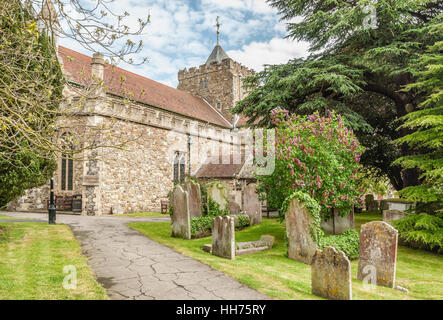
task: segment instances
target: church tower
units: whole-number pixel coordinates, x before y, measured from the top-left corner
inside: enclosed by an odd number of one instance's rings
[[[179,82],[178,89],[202,98],[225,117],[228,121],[233,122],[235,116],[229,111],[237,102],[245,98],[248,93],[243,87],[243,79],[253,74],[254,71],[245,67],[231,59],[220,45],[220,26],[219,17],[217,17],[217,44],[208,58],[205,64],[198,67],[193,67],[189,69],[179,70],[178,77]]]

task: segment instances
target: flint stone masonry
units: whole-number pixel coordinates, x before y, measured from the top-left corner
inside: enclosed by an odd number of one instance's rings
[[[191,239],[190,220],[191,219],[189,210],[188,193],[183,190],[181,186],[177,186],[174,190],[172,196],[172,201],[173,211],[171,229],[172,227],[172,237],[187,239]]]
[[[306,264],[311,264],[314,255],[316,251],[317,246],[310,234],[310,225],[314,222],[307,208],[295,198],[292,200],[286,213],[286,230],[288,242],[288,257],[291,259],[302,262]]]
[[[334,208],[333,213],[333,217],[326,221],[322,221],[321,224],[322,229],[324,230],[326,234],[337,235],[341,234],[345,231],[349,229],[354,228],[354,210],[351,210],[345,217],[341,217],[339,214],[339,210]]]
[[[117,215],[122,214],[124,213],[122,208],[120,207],[122,206],[117,205],[116,206],[112,206],[111,208],[111,212],[113,215]]]
[[[221,183],[213,183],[209,185],[208,190],[208,196],[210,196],[215,202],[219,204],[220,209],[223,210],[227,208],[228,204],[228,195],[227,188],[224,184],[220,182]]]
[[[397,220],[402,219],[408,216],[410,214],[401,211],[395,210],[384,210],[383,213],[383,221],[387,222]]]
[[[262,215],[261,206],[256,189],[256,183],[252,183],[245,186],[243,198],[243,211],[250,216],[251,225],[261,224],[262,220]]]
[[[367,277],[375,277],[377,285],[386,286],[391,288],[395,286],[395,279],[398,241],[398,231],[394,228],[385,222],[378,221],[375,221],[362,225],[360,233],[360,245],[358,269],[357,279],[363,280]]]
[[[227,258],[233,260],[235,259],[235,237],[234,218],[227,216],[219,216],[214,218],[212,224],[212,254],[221,257]]]
[[[192,182],[194,181],[187,181],[184,186],[184,190],[186,190],[188,194],[189,211],[191,219],[197,217],[201,217],[202,215],[202,201],[200,185],[197,183]]]
[[[243,88],[243,79],[253,74],[253,70],[247,68],[229,58],[217,63],[215,62],[209,65],[202,65],[198,68],[195,67],[178,71],[178,76],[179,82],[178,89],[203,98],[212,106],[224,115],[227,119],[232,120],[233,116],[230,110],[238,101],[247,97],[248,91]]]
[[[317,250],[312,262],[311,269],[311,288],[313,294],[326,298],[334,300],[352,300],[351,266],[350,261],[342,251],[338,251],[332,247],[327,247],[323,250]]]

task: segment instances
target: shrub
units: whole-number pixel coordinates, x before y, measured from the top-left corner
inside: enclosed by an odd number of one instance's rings
[[[191,237],[193,238],[206,236],[211,234],[212,228],[212,223],[213,217],[207,216],[203,217],[200,217],[192,218],[190,223],[191,229]]]
[[[399,231],[399,239],[407,245],[417,248],[443,253],[443,222],[442,215],[415,214],[399,220],[393,221],[393,226]]]
[[[327,235],[322,231],[321,235],[317,243],[318,249],[322,250],[326,247],[330,246],[335,248],[335,249],[343,251],[350,260],[358,259],[359,255],[359,233],[353,229],[349,229],[340,235]]]
[[[210,197],[208,197],[208,203],[207,216],[213,217],[220,216],[224,216],[229,215],[229,212],[227,208],[223,209],[225,210],[220,209],[220,205],[214,200]]]
[[[364,149],[360,145],[352,130],[348,130],[344,125],[340,116],[330,113],[328,117],[321,117],[318,113],[308,116],[289,115],[287,111],[277,108],[272,111],[272,120],[276,127],[275,169],[273,174],[265,176],[257,176],[259,184],[258,190],[261,197],[267,199],[269,207],[281,208],[285,199],[295,191],[306,193],[321,205],[321,213],[324,219],[330,218],[331,208],[339,208],[340,215],[344,216],[355,206],[360,206],[365,202],[355,183],[356,174],[360,167],[360,156]]]

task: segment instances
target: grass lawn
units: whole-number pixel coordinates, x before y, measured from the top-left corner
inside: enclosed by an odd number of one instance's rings
[[[125,214],[113,215],[115,217],[169,217],[169,215],[163,215],[159,212],[142,212],[140,213]]]
[[[172,248],[186,255],[199,260],[227,274],[245,284],[272,298],[281,299],[322,299],[311,294],[311,275],[310,266],[291,260],[286,256],[287,248],[285,237],[285,225],[274,219],[264,219],[262,224],[258,225],[236,232],[236,241],[245,241],[258,240],[262,234],[270,234],[276,237],[275,247],[271,250],[238,257],[233,261],[213,256],[201,250],[202,244],[211,243],[211,237],[200,239],[186,240],[171,238],[170,222],[157,222],[133,223],[128,225],[152,239]],[[396,284],[409,289],[408,294],[397,290],[381,287],[370,290],[364,288],[362,282],[356,279],[358,264],[358,260],[352,261],[353,299],[443,299],[443,257],[428,252],[415,250],[404,247],[399,247],[397,265],[397,279]],[[358,231],[362,224],[374,220],[381,220],[381,214],[373,213],[366,214],[356,214],[355,219]]]
[[[105,290],[99,285],[86,261],[86,257],[81,254],[81,249],[68,226],[64,225],[51,226],[40,223],[0,223],[0,300],[61,300],[74,299],[97,300],[108,299]],[[63,268],[70,265],[75,266],[77,274],[77,288],[73,290],[67,290],[63,288],[63,279],[68,275],[63,273]]]
[[[12,219],[16,220],[19,219],[24,219],[24,220],[28,218],[25,218],[13,217],[7,216],[0,214],[0,220],[4,220],[9,219],[7,220]]]

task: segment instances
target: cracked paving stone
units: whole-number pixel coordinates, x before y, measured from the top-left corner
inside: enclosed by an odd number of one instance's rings
[[[138,218],[138,219],[107,217],[97,217],[58,215],[57,222],[66,224],[70,226],[76,238],[81,244],[83,252],[88,258],[88,263],[94,271],[98,281],[106,288],[110,299],[119,300],[150,300],[154,299],[163,300],[190,299],[207,300],[220,299],[239,300],[260,300],[270,298],[242,284],[219,271],[213,269],[205,264],[176,252],[170,248],[162,245],[129,228],[126,224],[130,222],[159,221],[168,221],[168,219]],[[45,214],[29,213],[15,213],[5,212],[5,216],[9,214],[21,218],[41,219]]]

